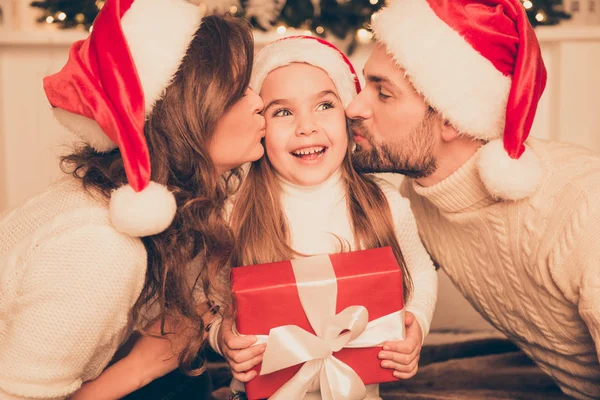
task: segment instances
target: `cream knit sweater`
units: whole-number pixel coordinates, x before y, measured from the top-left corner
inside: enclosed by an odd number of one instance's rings
[[[109,223],[106,200],[93,198],[84,191],[80,182],[71,177],[66,177],[42,194],[0,220],[0,399],[62,399],[77,390],[83,382],[97,377],[109,362],[120,344],[129,335],[130,311],[144,284],[147,259],[146,251],[141,241],[116,232]]]
[[[340,238],[354,250],[354,238],[347,206],[345,187],[341,179],[340,170],[320,185],[313,187],[301,187],[282,180],[282,206],[288,220],[291,237],[291,247],[300,253],[310,255],[340,253]],[[431,260],[419,238],[415,220],[408,201],[400,195],[394,186],[380,179],[375,178],[386,196],[390,207],[398,241],[414,284],[413,293],[405,308],[414,314],[423,331],[424,338],[428,333],[437,298],[437,274]],[[379,385],[367,385],[367,400],[379,399]],[[321,399],[319,393],[307,393],[305,400]],[[232,382],[232,389],[243,390],[239,382]],[[318,390],[318,380],[312,385],[312,390]],[[216,343],[213,337],[211,344]]]
[[[460,291],[487,320],[512,340],[546,372],[552,377],[566,394],[581,399],[600,398],[600,172],[600,156],[580,147],[531,139],[528,146],[542,159],[545,175],[542,185],[533,197],[518,202],[498,201],[492,198],[481,183],[476,167],[477,154],[447,179],[431,187],[422,187],[411,180],[405,180],[400,191],[410,199],[422,239],[434,260],[444,269]]]

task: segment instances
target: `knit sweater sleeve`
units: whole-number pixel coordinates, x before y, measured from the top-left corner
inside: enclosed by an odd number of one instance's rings
[[[63,399],[79,388],[83,381],[95,378],[89,375],[91,370],[99,372],[107,365],[128,330],[130,311],[140,293],[146,270],[146,255],[143,245],[139,240],[117,233],[112,227],[95,224],[85,224],[33,241],[26,251],[21,252],[22,259],[17,267],[25,270],[20,283],[18,304],[13,304],[9,320],[5,322],[5,335],[0,344],[0,398],[17,399]]]
[[[437,273],[431,258],[420,240],[415,219],[410,206],[408,199],[402,197],[396,187],[388,183],[377,180],[378,183],[387,197],[394,221],[397,238],[409,272],[413,282],[413,291],[406,305],[406,310],[414,314],[422,329],[423,339],[428,334],[436,303],[438,287]]]
[[[556,270],[554,276],[564,281],[564,274],[568,274],[566,293],[573,291],[578,299],[578,310],[592,337],[595,344],[597,358],[600,362],[600,271],[599,267],[600,253],[600,242],[597,238],[600,234],[600,211],[596,200],[600,191],[594,195],[580,196],[581,200],[571,218],[570,225],[566,231],[572,234],[562,236],[560,241],[554,246],[558,249],[569,241],[568,235],[573,237],[571,241],[574,245],[571,251],[566,254],[565,263],[561,270]],[[573,234],[578,230],[570,228],[575,225],[580,225],[579,234]],[[560,272],[561,276],[557,277]]]
[[[600,246],[597,241],[594,251],[586,254],[583,264],[585,270],[582,282],[582,287],[580,291],[579,312],[587,327],[594,341],[598,359],[600,362],[600,273],[598,270],[598,260],[600,260]]]

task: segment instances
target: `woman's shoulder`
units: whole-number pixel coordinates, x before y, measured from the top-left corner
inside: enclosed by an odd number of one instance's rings
[[[145,265],[146,252],[144,246],[139,238],[134,238],[117,231],[110,222],[108,210],[108,201],[86,192],[77,180],[62,180],[51,186],[48,190],[6,216],[0,223],[0,234],[3,238],[3,243],[0,247],[0,258],[4,255],[17,255],[20,260],[27,260],[36,252],[53,250],[53,254],[59,254],[58,249],[63,252],[72,251],[102,259],[111,257],[115,254],[124,259],[134,260],[143,257]]]
[[[108,209],[93,200],[89,202],[83,198],[71,203],[72,208],[59,204],[44,204],[43,200],[54,197],[43,194],[23,209],[17,210],[0,223],[0,235],[3,239],[0,243],[0,291],[5,291],[8,303],[19,294],[20,288],[27,288],[28,293],[41,293],[50,288],[62,286],[78,293],[105,298],[107,304],[124,296],[132,300],[138,295],[144,282],[147,266],[147,253],[141,240],[119,232],[110,224]],[[69,190],[60,189],[60,184],[57,192],[69,195]]]
[[[26,216],[37,219],[37,223],[49,220],[62,213],[67,213],[79,208],[103,208],[108,209],[109,199],[92,189],[85,189],[81,180],[75,178],[71,176],[64,176],[56,181],[42,192],[28,200],[28,201],[3,215],[1,221],[2,223],[11,218]]]
[[[146,258],[146,250],[140,238],[130,236],[117,230],[111,223],[108,208],[92,203],[69,210],[64,210],[49,220],[47,224],[39,228],[32,236],[32,241],[37,248],[46,245],[51,245],[57,247],[64,247],[92,255],[98,259],[110,259],[114,261],[120,260],[133,262],[141,257]]]

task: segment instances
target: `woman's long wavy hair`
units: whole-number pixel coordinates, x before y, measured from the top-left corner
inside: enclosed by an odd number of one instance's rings
[[[281,200],[282,187],[267,154],[262,159],[253,162],[238,191],[231,213],[231,227],[235,236],[235,249],[232,261],[233,266],[250,265],[288,260],[298,256],[306,256],[292,249],[289,245],[291,238],[287,219],[283,211]],[[367,249],[390,246],[401,269],[404,277],[403,294],[406,302],[412,293],[413,283],[397,239],[391,212],[386,196],[371,176],[358,174],[352,166],[351,157],[351,143],[349,139],[349,146],[341,167],[343,181],[346,187],[346,199],[354,236],[354,250]],[[341,251],[347,251],[349,246],[341,242]]]
[[[177,212],[171,226],[162,233],[141,239],[147,251],[148,263],[145,284],[133,310],[133,317],[143,332],[148,309],[160,306],[163,330],[166,316],[175,319],[178,328],[186,330],[187,344],[179,356],[180,366],[190,374],[197,375],[203,371],[204,365],[198,365],[195,359],[203,345],[204,324],[202,318],[207,306],[195,302],[193,292],[200,290],[215,297],[227,298],[229,289],[223,279],[223,270],[229,266],[234,238],[223,215],[224,204],[230,189],[229,177],[239,174],[237,170],[231,171],[227,178],[219,177],[208,151],[217,123],[230,107],[244,95],[249,83],[253,61],[253,39],[249,23],[226,15],[206,17],[201,23],[173,80],[148,117],[144,129],[150,155],[153,181],[166,185],[174,194],[177,202]],[[88,146],[83,146],[61,159],[62,170],[81,179],[87,191],[101,193],[108,198],[113,190],[127,183],[122,157],[118,149],[105,153],[98,153]]]

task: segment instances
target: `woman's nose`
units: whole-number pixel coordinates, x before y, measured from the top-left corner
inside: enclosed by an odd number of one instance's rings
[[[256,92],[249,88],[248,89],[248,96],[251,96],[251,103],[253,107],[253,112],[255,113],[259,113],[263,110],[264,106],[264,103],[262,99]]]

